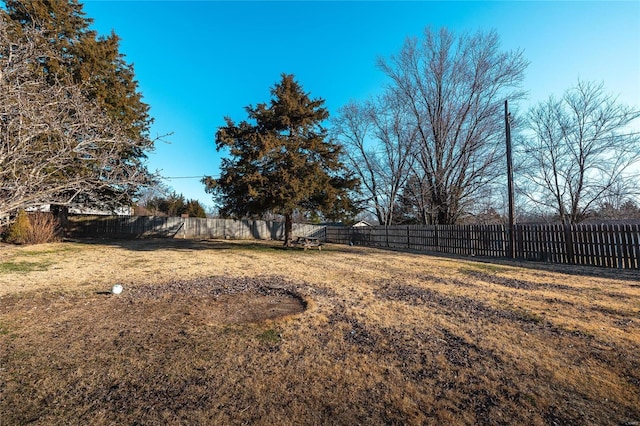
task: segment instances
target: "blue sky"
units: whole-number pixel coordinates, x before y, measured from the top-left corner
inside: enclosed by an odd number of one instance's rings
[[[114,31],[122,38],[120,50],[135,67],[136,79],[155,120],[151,136],[173,133],[149,155],[148,167],[170,178],[164,182],[175,190],[206,205],[213,203],[196,176],[218,175],[221,155],[215,149],[214,135],[226,115],[238,121],[246,118],[244,106],[269,101],[269,90],[279,79],[281,73],[293,73],[308,93],[324,99],[332,115],[350,99],[364,99],[380,90],[388,81],[376,67],[376,60],[398,52],[406,37],[419,36],[427,25],[437,29],[443,26],[458,32],[496,29],[505,50],[522,49],[530,64],[526,74],[525,86],[530,98],[519,106],[521,110],[553,94],[559,96],[579,79],[603,82],[607,91],[619,96],[620,102],[640,108],[640,2],[588,1],[556,2],[549,1],[447,2],[424,1],[402,2],[327,1],[317,2],[121,1],[88,0],[83,2],[85,11],[101,35]]]

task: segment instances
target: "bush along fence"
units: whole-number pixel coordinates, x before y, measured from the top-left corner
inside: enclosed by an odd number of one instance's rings
[[[590,224],[562,225],[515,225],[514,230],[514,247],[515,257],[519,259],[614,268],[640,269],[640,224]],[[473,256],[510,258],[510,242],[508,228],[501,225],[433,225],[429,226],[415,225],[417,226],[328,227],[326,233],[327,242],[369,246],[374,247],[446,253]]]
[[[284,240],[284,222],[249,220],[215,219],[145,216],[70,216],[66,234],[70,237],[140,238],[149,237],[179,238],[196,239],[211,238],[232,239],[261,239]],[[321,226],[293,223],[293,236],[300,236],[315,237],[326,241],[325,227]]]

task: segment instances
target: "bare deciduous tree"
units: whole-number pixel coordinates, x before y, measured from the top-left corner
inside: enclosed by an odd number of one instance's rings
[[[529,135],[523,139],[521,148],[523,163],[520,173],[522,191],[532,202],[556,213],[563,222],[576,223],[584,219],[597,205],[608,197],[614,196],[619,199],[624,199],[637,191],[637,177],[631,173],[632,166],[640,161],[640,133],[629,130],[628,125],[640,116],[640,112],[618,103],[616,98],[606,93],[601,84],[579,81],[576,86],[567,90],[561,99],[550,98],[530,110],[528,118]]]
[[[334,131],[345,146],[350,165],[360,180],[367,203],[381,225],[389,225],[394,223],[394,209],[398,202],[398,198],[406,182],[414,159],[413,150],[415,139],[415,128],[408,124],[404,110],[391,93],[373,102],[363,103],[351,102],[340,110],[338,119],[334,123]]]
[[[528,64],[521,52],[501,52],[498,34],[494,32],[462,35],[458,37],[446,29],[435,32],[427,28],[422,39],[407,39],[399,54],[379,62],[380,67],[392,80],[391,88],[410,119],[409,123],[415,130],[417,138],[417,158],[429,202],[432,209],[430,223],[454,224],[480,190],[505,174],[504,153],[504,126],[502,110],[504,99],[516,101],[525,94],[519,89],[524,77],[524,72]]]
[[[84,96],[80,87],[63,80],[47,81],[40,66],[44,60],[55,55],[44,37],[36,30],[25,28],[19,31],[10,30],[4,12],[0,10],[0,216],[4,221],[15,210],[46,204],[70,205],[79,202],[101,206],[113,206],[123,200],[128,201],[131,194],[141,185],[149,182],[149,174],[141,162],[121,154],[140,147],[139,141],[132,141],[118,123],[108,118],[103,110]],[[152,141],[147,146],[152,147]]]
[[[431,224],[430,212],[432,211],[430,204],[430,199],[425,196],[429,193],[428,184],[424,179],[424,175],[412,169],[403,188],[398,201],[396,209],[398,218],[396,223],[405,224]]]

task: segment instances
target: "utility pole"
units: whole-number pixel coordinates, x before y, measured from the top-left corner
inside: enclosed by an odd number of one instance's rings
[[[508,189],[508,239],[509,237],[508,246],[508,256],[513,259],[515,258],[515,250],[514,207],[514,198],[513,177],[512,158],[511,139],[510,116],[508,108],[508,100],[505,100],[505,120],[506,142],[507,171]]]

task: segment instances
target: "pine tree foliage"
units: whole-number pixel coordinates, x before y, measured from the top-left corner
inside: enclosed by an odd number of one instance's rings
[[[186,202],[184,209],[184,213],[190,217],[201,218],[206,218],[206,212],[204,208],[199,201],[194,199],[191,199]]]
[[[190,217],[206,218],[206,211],[199,201],[195,199],[186,200],[184,195],[172,191],[169,193],[148,197],[138,202],[138,206],[144,209],[145,214],[149,214],[161,216],[168,216],[177,217],[186,214]]]
[[[231,157],[223,159],[220,179],[205,178],[204,182],[210,192],[217,195],[222,205],[220,212],[224,216],[257,216],[269,212],[285,216],[285,245],[289,245],[291,240],[291,220],[295,212],[322,212],[330,219],[342,215],[353,207],[347,193],[359,183],[348,174],[341,160],[342,147],[329,139],[326,130],[321,124],[329,115],[322,99],[311,99],[292,75],[283,74],[280,82],[271,89],[271,102],[246,107],[249,120],[237,123],[226,117],[226,126],[221,127],[216,134],[217,150],[228,149]]]
[[[128,202],[141,185],[147,184],[151,178],[144,164],[145,152],[154,146],[147,133],[151,120],[147,114],[148,106],[142,102],[132,70],[118,51],[118,38],[113,34],[107,38],[98,38],[95,32],[88,29],[91,21],[83,15],[81,4],[74,0],[36,0],[28,2],[6,1],[6,11],[0,9],[0,145],[3,153],[0,157],[0,217],[7,218],[19,209],[46,204],[70,205],[75,204],[109,207]]]
[[[6,0],[9,19],[24,31],[36,29],[48,40],[51,48],[57,55],[42,58],[42,70],[51,82],[70,77],[72,82],[83,87],[83,91],[89,100],[97,100],[99,105],[105,108],[111,117],[118,120],[126,130],[130,138],[148,142],[148,132],[152,119],[148,116],[149,106],[142,101],[142,96],[138,89],[138,84],[134,79],[133,66],[125,61],[124,55],[119,52],[120,39],[113,31],[108,37],[99,37],[96,31],[90,29],[93,20],[85,15],[82,5],[76,0]],[[137,156],[143,156],[143,150],[149,147],[142,144],[128,153]]]

